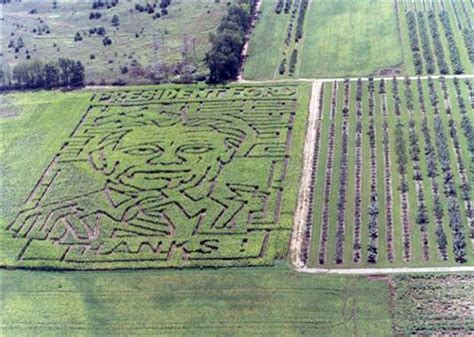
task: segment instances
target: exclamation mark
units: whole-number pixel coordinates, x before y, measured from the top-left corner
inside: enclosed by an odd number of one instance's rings
[[[240,252],[245,252],[246,248],[245,247],[248,241],[248,238],[243,238],[240,246]]]

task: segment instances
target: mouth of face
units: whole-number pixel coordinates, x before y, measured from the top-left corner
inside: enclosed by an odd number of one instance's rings
[[[146,184],[146,185],[151,184],[155,185],[157,184],[161,185],[163,184],[171,186],[167,184],[185,183],[193,178],[189,176],[193,174],[192,173],[191,169],[163,169],[161,170],[137,170],[130,172],[124,176],[129,182],[133,184],[137,184],[141,185],[140,181]]]
[[[187,175],[191,173],[191,169],[164,169],[160,170],[138,170],[134,171],[127,175],[127,176],[133,179],[142,177],[146,179],[176,179]]]

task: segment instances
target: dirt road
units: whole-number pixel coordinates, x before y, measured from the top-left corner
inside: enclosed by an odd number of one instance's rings
[[[295,270],[299,272],[318,274],[328,274],[351,275],[364,275],[387,274],[414,273],[439,273],[462,272],[474,272],[474,266],[461,266],[457,267],[435,267],[393,268],[376,268],[344,269],[335,269],[313,268],[296,268]]]
[[[302,174],[300,184],[300,188],[298,196],[298,203],[295,213],[292,239],[290,247],[292,262],[294,266],[301,268],[305,265],[301,258],[301,253],[305,229],[305,224],[310,207],[311,178],[314,167],[312,166],[314,154],[316,129],[319,117],[319,97],[321,90],[321,82],[318,81],[313,83],[312,88],[312,92],[309,109],[309,113],[304,148],[304,156]]]

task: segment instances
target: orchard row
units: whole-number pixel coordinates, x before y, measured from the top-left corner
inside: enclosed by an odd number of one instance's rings
[[[363,80],[326,83],[321,92],[320,120],[318,120],[313,167],[315,171],[312,181],[311,213],[308,217],[306,233],[312,233],[311,238],[304,241],[302,260],[309,266],[328,265],[400,265],[422,263],[431,265],[465,263],[473,257],[470,239],[474,234],[474,207],[471,183],[474,178],[474,115],[472,99],[472,80],[431,79],[426,80]]]

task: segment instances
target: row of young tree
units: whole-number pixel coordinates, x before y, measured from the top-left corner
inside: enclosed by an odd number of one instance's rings
[[[206,62],[210,70],[209,83],[220,83],[234,79],[238,76],[242,61],[242,51],[249,31],[251,27],[251,21],[255,10],[256,0],[239,0],[236,4],[229,7],[227,13],[223,18],[215,34],[211,34],[210,39],[211,47],[209,51],[206,55]]]
[[[439,12],[439,17],[444,29],[446,39],[447,39],[450,55],[453,71],[456,74],[462,74],[464,71],[459,52],[451,25],[448,12],[444,11]]]
[[[285,40],[285,44],[288,48],[290,46],[292,39],[293,31],[294,27],[294,23],[296,19],[298,12],[299,4],[299,0],[295,0],[293,4],[293,7],[291,11],[291,16],[289,20],[287,30],[287,34]]]
[[[460,112],[462,116],[460,124],[462,130],[464,135],[467,142],[467,147],[469,152],[471,156],[470,166],[471,174],[474,174],[474,128],[469,117],[468,117],[466,105],[461,90],[461,86],[460,81],[456,78],[454,82],[456,94],[456,99]],[[474,212],[473,207],[470,196],[471,194],[470,185],[467,180],[461,187],[463,195],[463,198],[469,206],[469,208],[466,212],[469,220],[470,232],[471,238],[474,238]]]
[[[361,247],[362,249],[361,238],[362,212],[362,163],[363,159],[362,154],[362,134],[363,130],[362,121],[362,92],[363,88],[362,81],[359,77],[357,82],[356,95],[356,119],[355,142],[355,163],[356,167],[355,172],[355,185],[354,228],[353,241],[354,239],[353,248],[353,263],[359,263],[361,259]]]
[[[348,176],[348,148],[349,144],[348,140],[349,136],[349,106],[350,84],[349,80],[347,78],[344,82],[344,106],[342,110],[343,122],[342,120],[341,141],[341,146],[339,164],[339,177],[338,200],[336,206],[338,210],[337,215],[337,219],[336,242],[335,263],[339,264],[343,263],[345,234],[345,224],[347,184]]]
[[[434,10],[430,9],[426,17],[424,12],[420,11],[415,14],[413,11],[406,11],[406,19],[411,50],[416,74],[420,76],[423,72],[423,62],[424,60],[426,73],[431,74],[436,72],[435,58],[436,59],[440,74],[446,74],[450,73],[448,62],[446,60],[438,22],[438,17],[442,24],[445,37],[448,43],[448,47],[452,68],[454,74],[462,74],[464,71],[459,52],[452,29],[448,12],[442,10],[437,16]],[[472,57],[471,62],[474,58],[474,42],[472,30],[463,31],[468,51]],[[432,41],[434,49],[434,55],[432,50],[430,41]],[[427,16],[428,26],[426,23]]]
[[[76,87],[84,85],[84,68],[81,62],[65,58],[61,58],[56,61],[52,61],[47,63],[43,63],[39,61],[33,61],[23,62],[16,65],[11,72],[2,70],[0,73],[0,81],[3,90],[12,89],[49,89],[61,87]]]
[[[333,168],[334,162],[336,123],[335,118],[337,106],[337,84],[336,80],[333,84],[333,90],[331,100],[329,133],[328,148],[328,152],[325,170],[323,200],[322,224],[321,229],[320,242],[318,255],[319,263],[324,264],[326,260],[327,245],[329,228],[329,221],[331,206],[330,198],[332,189]]]
[[[378,242],[379,232],[378,219],[379,211],[378,204],[377,181],[377,153],[375,119],[374,115],[375,103],[375,84],[373,78],[369,78],[368,87],[369,93],[368,100],[369,129],[367,134],[369,139],[370,155],[370,202],[368,210],[368,233],[369,237],[367,261],[370,263],[376,263],[378,258]]]
[[[385,82],[382,78],[379,85],[379,93],[381,104],[383,120],[382,129],[382,135],[384,176],[385,202],[385,214],[386,238],[387,258],[389,262],[393,262],[395,258],[394,251],[394,227],[393,214],[392,191],[392,172],[390,156],[389,131],[389,123],[387,101],[387,96],[385,86]]]
[[[433,54],[431,50],[430,43],[429,35],[424,15],[425,14],[421,11],[417,13],[417,17],[418,27],[420,35],[422,46],[423,52],[423,56],[425,63],[426,72],[429,74],[433,74],[436,70],[434,60]]]
[[[412,55],[416,74],[418,75],[422,74],[423,70],[423,65],[422,58],[420,52],[420,48],[418,35],[417,28],[417,23],[415,15],[412,11],[406,11],[406,18],[408,31],[408,35],[410,43],[410,48],[412,52]]]
[[[450,146],[443,126],[442,120],[438,112],[439,109],[435,109],[434,124],[436,142],[436,146],[438,151],[438,158],[443,175],[444,190],[448,203],[448,211],[449,225],[452,231],[453,237],[453,250],[455,261],[462,263],[466,262],[466,245],[461,213],[460,206],[458,199],[454,175],[451,168]],[[449,126],[449,133],[452,139],[458,163],[458,171],[461,179],[463,175],[463,164],[460,156],[459,147],[459,141],[458,141],[454,123],[450,121]],[[430,78],[428,81],[429,93],[432,105],[437,106],[437,95],[434,86],[434,81]],[[442,83],[442,89],[444,93],[445,101],[446,113],[451,114],[447,89],[443,78]]]
[[[277,14],[281,14],[283,10],[285,14],[288,14],[291,8],[292,0],[277,0],[275,6],[275,13]]]
[[[448,74],[450,70],[448,65],[446,61],[443,47],[439,31],[439,28],[435,12],[431,9],[428,13],[428,21],[431,31],[431,35],[433,40],[434,48],[434,52],[436,56],[439,70],[441,74]]]
[[[296,31],[295,40],[297,42],[302,38],[303,34],[304,21],[307,8],[308,8],[309,0],[301,0],[299,15],[298,15]]]

